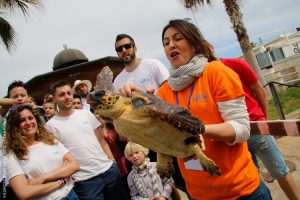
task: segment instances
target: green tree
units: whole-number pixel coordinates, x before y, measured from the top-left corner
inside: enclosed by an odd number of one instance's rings
[[[6,14],[10,14],[20,10],[24,16],[24,17],[28,16],[28,9],[30,5],[37,7],[43,6],[39,0],[0,0],[0,36],[1,40],[8,52],[9,52],[16,47],[16,33],[13,27],[5,18]]]
[[[243,20],[239,5],[240,0],[223,0],[224,6],[225,4],[225,9],[230,19],[231,24],[232,22],[232,27],[236,35],[246,61],[250,64],[259,77],[260,81],[264,86],[265,82],[265,81],[263,77],[258,63],[252,50],[252,46],[245,26]],[[205,4],[209,5],[213,4],[211,0],[180,0],[184,3],[185,7],[192,10],[205,5]]]

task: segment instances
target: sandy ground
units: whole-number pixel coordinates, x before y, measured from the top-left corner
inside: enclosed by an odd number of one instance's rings
[[[297,183],[298,190],[300,191],[300,137],[291,137],[285,136],[287,137],[282,137],[276,140],[278,146],[281,152],[285,159],[286,160],[291,161],[296,165],[296,169],[295,170],[292,174],[295,179]],[[277,181],[274,181],[270,183],[266,183],[271,192],[271,194],[274,200],[284,200],[288,199],[284,193],[281,189]]]
[[[285,136],[287,137],[283,137],[276,139],[277,144],[281,152],[285,159],[294,163],[296,168],[295,167],[295,171],[292,172],[292,174],[295,179],[297,183],[298,190],[300,191],[300,137],[295,137]],[[277,181],[276,180],[274,181],[269,183],[265,182],[267,186],[270,190],[273,200],[286,200],[288,199],[284,193],[281,189]],[[180,191],[181,196],[183,200],[189,200],[184,192]],[[264,169],[262,172],[266,172]]]

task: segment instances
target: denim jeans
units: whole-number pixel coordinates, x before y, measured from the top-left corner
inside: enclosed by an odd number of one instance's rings
[[[67,197],[66,197],[61,200],[79,200],[78,196],[77,195],[73,189],[69,192],[69,193]]]
[[[269,190],[265,184],[261,181],[260,182],[260,183],[257,189],[251,194],[247,196],[243,196],[238,198],[237,200],[272,200],[272,198]]]
[[[113,165],[105,172],[90,179],[78,182],[75,183],[75,187],[74,189],[80,200],[102,200],[106,199],[109,200],[128,200],[129,198],[125,190],[117,165],[114,162]]]
[[[253,161],[256,166],[260,169],[260,166],[257,157],[259,157],[272,177],[276,179],[279,179],[285,176],[289,171],[289,170],[285,163],[284,159],[279,150],[276,144],[275,140],[273,136],[256,135],[254,136],[250,136],[249,140],[248,141],[248,148],[252,156]]]

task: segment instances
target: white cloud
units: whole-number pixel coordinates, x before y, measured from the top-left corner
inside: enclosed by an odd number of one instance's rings
[[[139,57],[148,58],[158,58],[166,62],[161,43],[161,32],[164,26],[170,19],[191,17],[207,39],[215,45],[218,55],[224,57],[231,56],[238,56],[241,52],[236,41],[236,37],[230,26],[229,18],[225,12],[223,4],[219,1],[215,0],[212,7],[201,8],[193,15],[183,7],[179,0],[132,0],[128,1],[112,0],[103,1],[95,0],[53,0],[44,2],[44,9],[30,9],[30,17],[26,20],[20,15],[8,17],[18,33],[18,45],[16,50],[9,55],[1,45],[0,64],[1,84],[0,96],[5,96],[8,84],[14,80],[20,80],[27,81],[37,75],[52,71],[53,60],[56,54],[63,49],[63,44],[67,44],[69,48],[79,49],[91,60],[107,56],[115,56],[114,47],[115,36],[120,33],[127,33],[133,36],[137,44]],[[296,26],[300,26],[298,14],[300,7],[298,0],[275,1],[269,0],[262,1],[257,0],[244,1],[242,9],[244,20],[250,35],[272,31],[280,28],[284,28],[290,31]]]

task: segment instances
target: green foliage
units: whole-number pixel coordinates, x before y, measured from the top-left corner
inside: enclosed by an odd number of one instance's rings
[[[38,0],[0,0],[0,41],[0,45],[3,44],[4,46],[9,52],[16,47],[16,41],[15,43],[16,37],[16,33],[12,25],[5,18],[8,13],[15,13],[15,11],[21,11],[25,18],[28,14],[28,12],[29,6],[33,6],[38,8],[42,7],[42,3]]]
[[[286,90],[282,90],[278,91],[277,92],[282,108],[283,111],[285,115],[290,113],[300,108],[300,88],[296,87],[298,88],[290,88]],[[279,115],[278,115],[274,101],[271,99],[270,101],[269,99],[269,104],[268,119],[272,120],[277,119],[279,119]]]

